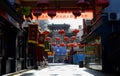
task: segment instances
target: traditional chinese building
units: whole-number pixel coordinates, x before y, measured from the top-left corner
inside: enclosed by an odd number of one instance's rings
[[[12,7],[10,3],[6,0],[1,0],[0,3],[0,75],[2,75],[8,73],[14,72],[19,70],[27,68],[26,67],[25,61],[26,63],[25,57],[26,47],[25,38],[24,31],[21,29],[23,20],[15,11],[15,9],[12,9]]]

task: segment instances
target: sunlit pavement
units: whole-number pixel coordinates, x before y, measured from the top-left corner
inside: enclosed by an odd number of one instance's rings
[[[51,63],[50,65],[49,63],[49,66],[40,70],[32,70],[19,74],[13,76],[113,76],[111,75],[103,74],[103,73],[96,71],[88,69],[83,67],[84,68],[79,68],[79,66],[77,65],[68,64],[60,63],[53,63],[55,64]]]

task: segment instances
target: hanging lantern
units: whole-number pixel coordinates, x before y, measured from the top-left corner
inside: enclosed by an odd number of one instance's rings
[[[45,37],[47,38],[44,40],[49,41],[52,39],[50,37]]]
[[[64,41],[68,41],[68,37],[65,36],[64,39]]]
[[[50,32],[46,30],[42,33],[47,36]]]
[[[70,43],[68,43],[67,46],[70,47]]]
[[[57,32],[61,35],[62,35],[66,32],[64,30],[60,30]]]
[[[109,5],[109,0],[96,0],[96,4],[97,6],[106,7]]]
[[[48,7],[49,5],[49,1],[47,0],[38,0],[37,2],[37,6],[42,7]]]
[[[60,46],[64,47],[65,45],[65,43],[60,43]]]
[[[88,0],[79,0],[77,3],[78,6],[81,7],[82,12],[84,12],[87,7],[89,7],[90,3]]]
[[[77,43],[78,47],[79,46],[83,45],[81,43]]]
[[[79,0],[77,3],[78,6],[83,7],[88,7],[89,3],[90,4],[88,0]]]
[[[78,42],[77,45],[80,47],[84,46],[84,45]]]
[[[73,41],[76,40],[76,36],[72,36],[71,38]]]
[[[78,29],[74,29],[73,32],[74,33],[76,34],[80,31]]]
[[[56,46],[57,44],[56,43],[52,43],[52,46]]]
[[[74,47],[77,47],[77,44],[74,43]]]
[[[74,10],[72,13],[75,17],[76,18],[81,15],[81,12],[78,10]]]
[[[61,44],[57,44],[58,48],[60,45]]]
[[[74,43],[69,43],[70,48],[71,47],[74,47],[75,46]]]
[[[52,19],[55,15],[56,17],[56,12],[54,11],[50,11],[47,13],[49,17],[50,16]]]
[[[41,15],[42,14],[41,10],[32,10],[33,15],[37,17]]]
[[[61,39],[59,37],[55,37],[56,41],[59,41]]]

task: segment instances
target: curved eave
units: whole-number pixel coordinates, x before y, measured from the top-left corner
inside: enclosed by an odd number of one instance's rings
[[[6,1],[2,0],[0,0],[0,7],[2,12],[2,9],[6,11],[8,14],[9,12],[9,15],[13,17],[18,23],[22,24],[23,20],[21,16],[21,19],[20,16],[18,16],[17,12],[15,10],[14,11],[12,7],[10,7],[10,6]]]

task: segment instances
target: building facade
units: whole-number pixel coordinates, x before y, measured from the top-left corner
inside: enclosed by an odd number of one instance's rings
[[[10,3],[5,0],[1,0],[0,3],[0,75],[1,75],[14,72],[21,70],[26,68],[26,37],[25,32],[22,28],[21,30],[21,27],[23,20],[15,11],[10,5]]]
[[[120,68],[120,63],[117,59],[119,58],[119,54],[118,50],[119,44],[118,46],[119,40],[119,36],[120,32],[119,21],[120,21],[119,17],[118,13],[119,15],[119,9],[117,5],[119,5],[120,1],[119,0],[113,1],[114,0],[109,0],[109,6],[108,6],[103,10],[95,17],[94,18],[91,23],[90,30],[89,29],[87,34],[86,36],[86,32],[84,33],[82,42],[86,44],[85,48],[86,54],[86,66],[90,68],[98,70],[102,70],[104,72],[110,72],[108,73],[114,72],[118,72],[119,74]],[[85,27],[84,26],[84,30],[87,30]],[[95,65],[95,66],[93,65],[94,63]],[[98,68],[95,67],[97,66]]]

